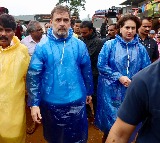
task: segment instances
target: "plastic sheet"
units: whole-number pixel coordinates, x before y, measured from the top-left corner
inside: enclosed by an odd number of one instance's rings
[[[148,54],[146,50],[142,44],[138,43],[138,38],[136,34],[134,38],[134,39],[128,43],[126,43],[118,34],[114,40],[107,41],[104,45],[100,53],[98,60],[98,69],[100,73],[98,83],[97,105],[97,109],[95,123],[101,130],[107,134],[111,127],[115,121],[119,107],[123,101],[125,95],[126,89],[119,81],[119,79],[122,75],[124,76],[128,76],[128,78],[132,79],[132,76],[136,74],[136,73],[150,64],[150,60]],[[129,60],[129,72],[127,75],[127,60]],[[127,50],[127,46],[129,52],[128,52],[130,59],[128,59]]]
[[[36,48],[31,60],[27,76],[28,101],[28,106],[41,106],[45,102],[47,108],[41,108],[42,116],[44,124],[44,131],[46,139],[50,140],[51,138],[51,142],[56,143],[61,136],[64,142],[68,140],[66,134],[64,138],[62,137],[64,133],[70,134],[69,138],[73,140],[77,139],[76,143],[81,143],[86,142],[87,134],[86,125],[87,127],[86,118],[85,105],[86,95],[93,95],[93,87],[91,69],[91,65],[87,49],[84,43],[72,35],[73,35],[73,31],[70,28],[68,37],[65,39],[56,39],[52,33],[51,27],[48,31],[47,37],[37,44]],[[56,126],[54,133],[50,133],[49,125],[46,124],[52,123],[52,121],[48,122],[49,119],[57,120],[54,124],[54,128],[57,122],[57,128]],[[56,139],[52,141],[52,135],[54,139],[54,136],[55,131],[60,135]],[[61,126],[64,126],[64,129],[70,130],[72,131],[56,131],[60,130]],[[83,128],[79,128],[81,124],[85,126]],[[80,136],[84,136],[84,139],[80,138]]]
[[[41,112],[43,118],[42,121],[44,129],[43,128],[44,132],[43,133],[46,140],[50,143],[61,143],[59,142],[68,143],[86,143],[88,138],[88,123],[87,119],[86,114],[85,102],[82,102],[81,99],[80,100],[73,102],[65,104],[59,105],[61,104],[53,104],[46,102],[42,101],[40,106]]]
[[[26,124],[25,113],[25,78],[27,71],[29,63],[30,57],[29,57],[27,48],[24,45],[20,44],[20,42],[17,37],[14,36],[13,41],[13,46],[11,46],[6,49],[4,49],[0,48],[0,73],[1,71],[0,78],[0,130],[0,143],[25,143]]]

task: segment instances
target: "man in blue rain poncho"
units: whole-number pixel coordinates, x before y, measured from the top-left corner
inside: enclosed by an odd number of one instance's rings
[[[37,45],[34,53],[31,60],[27,76],[27,86],[29,98],[28,99],[28,105],[31,106],[31,114],[34,121],[40,123],[42,118],[44,136],[48,143],[86,143],[88,136],[88,127],[86,114],[85,107],[86,102],[90,103],[91,99],[91,95],[93,91],[91,68],[90,60],[86,46],[82,41],[73,36],[73,32],[70,26],[70,13],[67,7],[59,5],[52,10],[51,15],[51,20],[52,28],[48,29],[47,37],[41,41]]]

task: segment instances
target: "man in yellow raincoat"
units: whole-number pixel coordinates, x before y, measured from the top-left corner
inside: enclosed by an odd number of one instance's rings
[[[0,14],[0,143],[25,143],[26,127],[25,129],[26,124],[25,113],[25,77],[28,67],[30,58],[28,52],[27,47],[20,43],[19,39],[15,36],[14,37],[16,27],[16,23],[14,18],[10,15],[6,14],[2,14],[1,16]]]

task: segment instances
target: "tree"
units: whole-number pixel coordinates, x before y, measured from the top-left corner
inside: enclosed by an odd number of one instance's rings
[[[71,12],[72,16],[77,16],[78,19],[79,17],[79,12],[81,7],[84,11],[85,10],[85,6],[86,0],[59,0],[59,4],[61,4],[66,3],[66,4],[69,8]]]

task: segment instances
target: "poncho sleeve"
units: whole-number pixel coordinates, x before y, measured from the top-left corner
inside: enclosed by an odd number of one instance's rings
[[[41,47],[40,49],[37,44],[36,49],[31,59],[31,60],[28,70],[27,77],[26,81],[27,79],[27,83],[28,99],[28,106],[39,106],[40,101],[41,99],[40,95],[41,77],[43,69],[43,59]]]
[[[112,40],[108,41],[104,44],[100,53],[98,57],[98,62],[97,64],[100,75],[104,76],[107,79],[108,83],[109,84],[110,84],[118,80],[119,80],[119,78],[123,75],[120,72],[115,69],[114,69],[109,66],[109,62],[111,51],[111,50],[114,50],[110,48],[113,48],[114,42],[115,41]]]
[[[88,51],[86,46],[85,45],[82,52],[81,61],[81,71],[84,81],[87,92],[87,95],[92,95],[93,93],[93,79],[91,67],[91,63]]]

